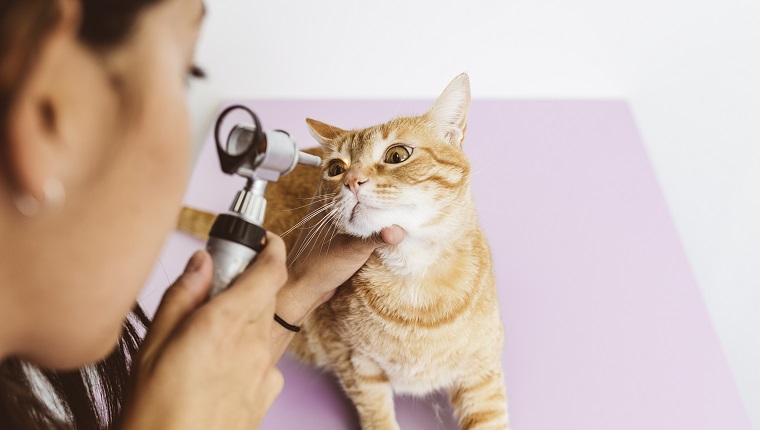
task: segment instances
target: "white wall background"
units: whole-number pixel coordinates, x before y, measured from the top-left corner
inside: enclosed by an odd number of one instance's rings
[[[204,137],[216,108],[224,98],[434,98],[457,73],[469,71],[475,98],[623,98],[630,101],[718,334],[756,428],[760,429],[760,2],[756,0],[571,0],[510,0],[506,1],[392,0],[361,2],[353,0],[295,1],[207,0],[209,12],[196,58],[211,76],[207,83],[193,84],[189,95],[197,139]]]

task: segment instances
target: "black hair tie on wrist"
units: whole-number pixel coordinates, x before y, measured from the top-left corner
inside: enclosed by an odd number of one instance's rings
[[[276,314],[274,314],[274,320],[281,325],[281,326],[290,331],[296,333],[300,332],[301,328],[297,326],[289,324]]]

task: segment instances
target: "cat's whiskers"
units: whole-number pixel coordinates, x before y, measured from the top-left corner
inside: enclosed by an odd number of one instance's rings
[[[325,253],[325,258],[329,255],[329,251],[332,241],[339,233],[337,225],[333,224],[333,228],[332,230],[333,232],[330,238],[327,242],[327,249]]]
[[[316,195],[312,197],[306,197],[300,198],[302,197],[293,198],[296,200],[314,200],[327,196],[334,196],[338,193],[336,192],[327,192],[327,193]]]
[[[333,231],[337,228],[335,224],[331,223],[327,228],[326,234],[323,236],[326,238],[331,235]],[[332,239],[332,236],[331,238],[327,240],[323,240],[320,245],[319,254],[320,255],[322,255],[322,251],[326,242]]]
[[[316,197],[310,202],[304,205],[296,207],[289,209],[280,209],[280,211],[292,211],[306,207],[310,206],[313,203],[323,203],[331,199],[335,196],[334,192],[333,194],[320,197]]]
[[[303,253],[312,241],[317,237],[322,229],[326,225],[336,216],[339,211],[338,208],[333,208],[327,215],[314,226],[311,229],[306,238],[301,245],[295,255],[289,266],[293,264]],[[316,245],[316,240],[315,242],[311,249]]]
[[[329,193],[320,194],[316,195],[309,199],[301,199],[304,200],[308,200],[317,201],[322,200],[326,198],[331,198],[336,196],[338,192],[327,192]]]
[[[306,215],[302,220],[297,223],[292,227],[279,236],[283,237],[290,233],[294,230],[301,226],[328,209],[336,203],[332,201],[328,203]]]
[[[329,232],[329,227],[333,225],[331,221],[336,217],[337,211],[333,211],[327,216],[323,220],[321,224],[317,229],[313,237],[313,243],[306,256],[307,260],[309,256],[310,256],[317,244],[317,242],[320,242],[320,254],[321,254],[321,250],[324,243],[324,239],[321,243],[319,239],[326,227]],[[327,233],[323,236],[326,237]]]
[[[322,248],[323,250],[326,242],[336,236],[334,235],[327,239],[327,236],[330,236],[331,231],[337,231],[337,227],[333,221],[334,221],[337,215],[337,210],[335,213],[331,213],[329,218],[329,222],[322,226],[322,230],[325,234],[323,236],[321,231],[317,236],[317,238],[321,236],[323,240],[320,241],[319,248],[319,255],[323,255],[322,252]],[[309,258],[309,256],[314,249],[317,244],[315,242],[306,258]],[[327,249],[329,253],[330,248],[328,244]],[[328,217],[325,217],[326,221]],[[323,254],[327,256],[327,253]]]
[[[327,248],[324,255],[325,259],[329,253],[329,251],[332,241],[339,233],[338,229],[338,225],[334,222],[337,218],[340,212],[340,208],[336,208],[336,211],[332,215],[331,226],[327,230],[325,237],[330,236],[330,239],[324,240],[320,246],[320,255],[322,255],[322,250],[326,242],[327,244]]]
[[[484,171],[485,170],[491,167],[496,161],[495,159],[491,159],[486,165],[479,168],[471,173],[470,176],[473,176]]]

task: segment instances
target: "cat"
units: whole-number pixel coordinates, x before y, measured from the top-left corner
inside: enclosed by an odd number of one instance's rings
[[[404,228],[407,236],[400,245],[380,247],[351,279],[339,288],[334,296],[310,315],[288,349],[302,361],[333,371],[357,410],[363,430],[399,429],[394,412],[393,393],[421,396],[439,390],[447,390],[461,429],[508,429],[507,401],[501,359],[503,337],[489,247],[477,219],[470,183],[471,167],[462,149],[470,103],[470,78],[464,73],[452,81],[425,115],[394,119],[384,124],[359,130],[345,130],[311,119],[306,120],[321,149],[309,151],[323,157],[323,171],[300,167],[268,188],[269,218],[264,227],[276,233],[290,232],[308,215],[305,200],[316,194],[314,205],[327,213],[327,222],[316,225],[315,238],[298,252],[321,252],[331,234],[342,233],[365,238],[394,223]],[[211,222],[187,207],[179,223],[184,230],[207,232]],[[293,247],[296,235],[285,235],[289,251]]]

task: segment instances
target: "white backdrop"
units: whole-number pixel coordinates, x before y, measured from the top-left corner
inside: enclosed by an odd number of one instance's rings
[[[256,98],[299,99],[434,98],[455,75],[466,70],[471,76],[474,98],[530,98],[551,99],[624,98],[630,102],[718,334],[756,428],[760,429],[760,7],[758,0],[640,0],[636,1],[592,0],[530,0],[490,1],[394,0],[359,2],[354,0],[298,1],[207,0],[209,11],[196,59],[211,77],[205,82],[192,84],[189,95],[197,142],[204,138],[217,107],[224,98]]]

